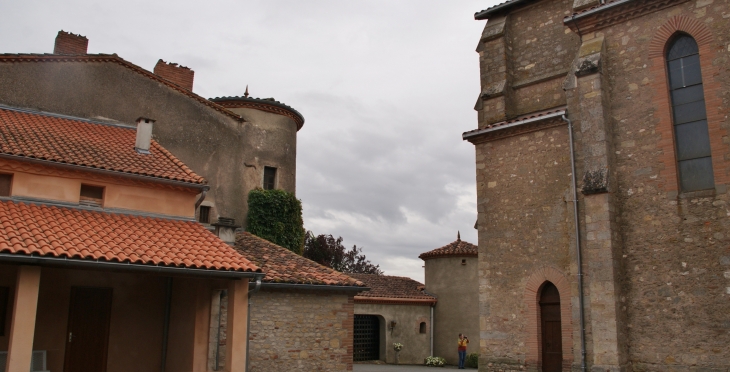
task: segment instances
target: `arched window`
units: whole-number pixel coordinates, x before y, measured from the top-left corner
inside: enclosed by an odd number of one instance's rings
[[[419,333],[423,334],[427,333],[427,327],[425,322],[420,322],[419,327]]]
[[[681,34],[672,41],[667,50],[666,58],[667,64],[674,125],[676,157],[677,158],[680,187],[683,192],[710,189],[714,188],[714,181],[708,127],[701,72],[698,46],[695,40],[689,35]]]

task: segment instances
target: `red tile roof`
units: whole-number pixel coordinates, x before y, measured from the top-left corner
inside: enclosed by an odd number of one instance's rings
[[[4,62],[8,63],[25,62],[93,62],[114,63],[118,64],[150,79],[163,84],[197,101],[238,121],[244,121],[242,117],[221,106],[198,95],[189,90],[121,58],[115,54],[94,54],[72,55],[44,54],[0,54],[0,63]]]
[[[478,247],[475,245],[461,240],[459,237],[457,240],[445,246],[421,254],[419,257],[424,260],[441,257],[450,256],[474,256],[474,257],[478,256]]]
[[[437,299],[433,296],[428,294],[423,291],[423,284],[407,277],[392,276],[371,274],[347,274],[363,282],[366,286],[372,288],[368,292],[361,292],[356,296],[362,298],[380,298],[422,300],[433,301]]]
[[[237,234],[235,248],[243,255],[262,268],[266,274],[263,280],[264,283],[280,283],[303,284],[348,286],[364,286],[362,282],[352,278],[350,274],[344,274],[314,262],[266,240],[246,232]]]
[[[0,202],[0,253],[95,260],[114,262],[125,262],[134,264],[227,271],[260,272],[258,267],[197,222],[117,214],[63,207],[17,202],[5,200]]]
[[[150,150],[151,154],[140,154],[135,149],[136,129],[124,126],[100,123],[57,115],[29,111],[0,106],[0,154],[36,159],[61,164],[68,164],[130,174],[140,175],[201,185],[207,183],[205,179],[195,173],[153,139]]]

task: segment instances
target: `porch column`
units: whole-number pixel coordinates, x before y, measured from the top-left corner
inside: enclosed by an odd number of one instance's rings
[[[31,367],[31,363],[39,288],[41,268],[37,266],[19,266],[17,276],[14,300],[12,320],[9,337],[9,347],[7,360],[5,368],[6,372],[25,372],[29,371]]]
[[[225,370],[231,372],[242,372],[246,370],[246,364],[247,358],[246,351],[247,321],[248,283],[248,279],[229,281],[228,294],[227,334],[226,339],[226,359]]]

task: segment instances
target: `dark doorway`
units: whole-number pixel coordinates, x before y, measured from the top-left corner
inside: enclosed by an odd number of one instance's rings
[[[540,298],[540,308],[542,339],[542,372],[562,372],[562,343],[561,320],[560,297],[558,290],[553,283],[547,282],[543,287]]]
[[[107,364],[107,352],[112,294],[112,288],[102,288],[72,287],[69,314],[68,331],[66,335],[66,342],[64,372],[105,372]]]
[[[353,357],[354,361],[379,360],[380,342],[380,333],[379,320],[378,316],[372,315],[355,315],[354,322],[354,344]]]

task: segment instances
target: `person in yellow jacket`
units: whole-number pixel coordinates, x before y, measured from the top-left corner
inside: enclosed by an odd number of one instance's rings
[[[467,346],[469,342],[468,337],[464,335],[461,333],[459,333],[458,348],[458,357],[459,355],[458,369],[465,369],[464,367],[466,355]]]

